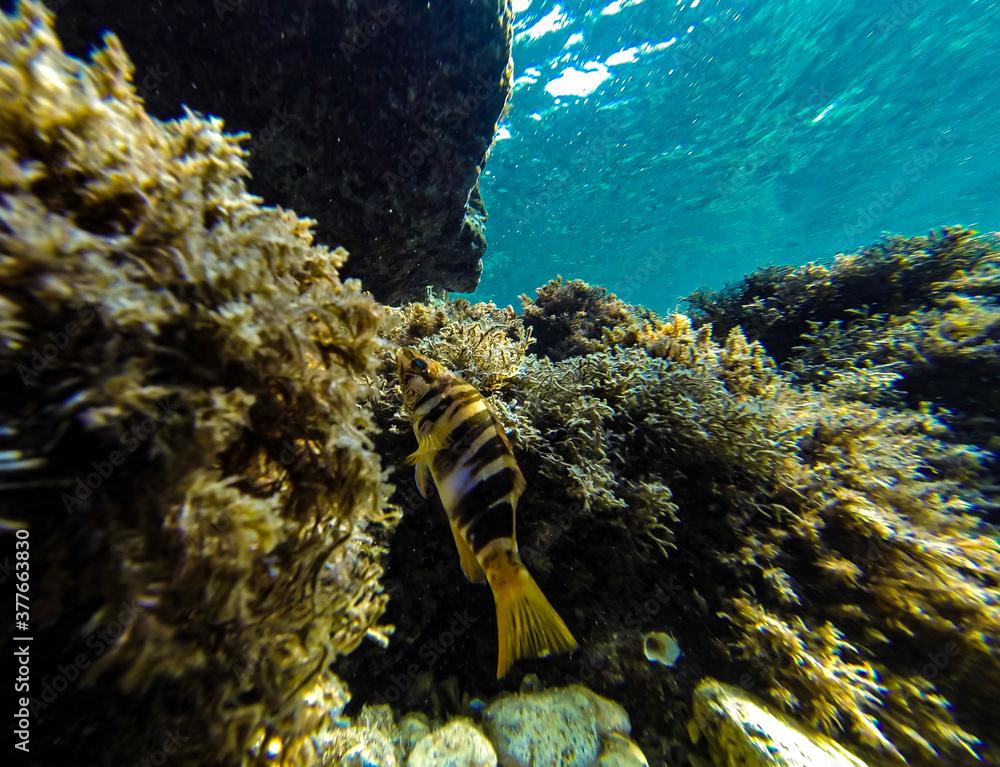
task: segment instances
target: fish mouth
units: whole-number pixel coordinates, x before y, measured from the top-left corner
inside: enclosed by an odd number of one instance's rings
[[[398,347],[395,354],[395,358],[397,367],[400,367],[413,358],[413,351],[406,347]]]

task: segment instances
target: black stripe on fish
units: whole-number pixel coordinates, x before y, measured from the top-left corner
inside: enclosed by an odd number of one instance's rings
[[[464,534],[473,552],[477,553],[489,543],[497,539],[513,537],[514,531],[514,513],[509,501],[504,500],[484,510],[474,518],[468,528],[464,530]]]
[[[427,402],[434,397],[442,393],[442,390],[440,386],[435,386],[430,388],[419,397],[413,404],[412,410],[416,411]]]
[[[511,467],[506,466],[485,479],[478,481],[460,498],[453,511],[452,518],[463,528],[477,516],[486,509],[502,499],[514,489],[515,483],[515,472]]]
[[[484,429],[492,427],[492,419],[485,409],[467,417],[451,431],[446,449],[438,450],[434,456],[434,469],[441,476],[446,476],[452,471],[462,457],[482,433]]]
[[[466,462],[472,469],[472,473],[476,474],[495,460],[508,452],[505,446],[498,435],[494,434],[479,447],[473,455],[469,456]]]
[[[450,408],[457,406],[456,410],[480,397],[480,395],[474,391],[462,390],[458,393],[452,396],[450,392],[446,392],[439,402],[425,415],[418,418],[422,423],[427,423],[434,424],[447,413]]]

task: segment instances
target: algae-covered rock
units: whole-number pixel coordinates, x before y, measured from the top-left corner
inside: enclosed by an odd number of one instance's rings
[[[640,313],[603,288],[590,285],[580,280],[564,280],[559,277],[536,289],[533,300],[526,295],[520,295],[523,311],[523,321],[536,338],[535,353],[556,360],[602,351],[616,344],[635,345],[644,320]]]
[[[401,718],[398,726],[399,740],[405,753],[409,753],[417,743],[430,733],[430,726],[428,718],[425,714],[418,712],[410,712]]]
[[[790,717],[775,711],[744,690],[712,679],[705,679],[695,689],[693,701],[693,718],[690,728],[693,741],[705,740],[714,767],[854,767],[866,767],[866,763],[825,735],[807,729]]]
[[[483,711],[485,729],[490,739],[467,717],[456,717],[430,731],[428,718],[416,712],[407,713],[396,725],[392,710],[386,705],[365,705],[354,720],[340,718],[334,726],[324,727],[316,739],[320,757],[318,764],[330,767],[396,767],[405,763],[406,767],[496,767],[498,760],[502,767],[536,767],[540,765],[578,765],[582,767],[646,767],[647,761],[638,746],[630,740],[628,716],[620,705],[599,696],[581,685],[559,690],[500,697]]]
[[[902,403],[915,408],[927,403],[945,410],[954,440],[970,442],[996,453],[1000,445],[1000,388],[982,384],[1000,378],[1000,236],[955,226],[915,238],[891,237],[855,253],[838,255],[831,264],[765,268],[748,275],[742,282],[716,293],[700,292],[689,298],[700,321],[710,323],[717,338],[739,324],[749,339],[762,341],[769,354],[800,382],[816,385],[841,396],[886,405]],[[1000,495],[994,495],[992,511],[1000,510]],[[993,463],[994,474],[1000,477],[1000,465]]]
[[[407,758],[406,767],[497,767],[497,756],[491,744],[479,730],[468,719],[456,719],[430,733],[417,743]]]
[[[429,3],[412,0],[301,0],[290,4],[248,0],[177,0],[149,3],[123,3],[118,0],[77,0],[59,3],[58,29],[73,53],[85,55],[108,29],[119,35],[137,66],[137,85],[152,114],[164,119],[180,115],[182,106],[225,118],[228,129],[251,132],[250,189],[267,200],[316,218],[319,242],[343,246],[351,253],[342,273],[362,279],[365,287],[386,303],[423,295],[427,284],[457,291],[472,291],[478,283],[486,243],[483,226],[486,215],[477,184],[498,120],[510,95],[513,15],[508,1],[492,0]]]
[[[0,436],[4,525],[26,529],[31,539],[33,666],[33,756],[45,763],[125,764],[163,752],[168,741],[176,764],[238,764],[277,756],[289,766],[313,761],[312,737],[348,699],[330,665],[378,629],[385,602],[372,530],[391,522],[368,412],[359,406],[375,359],[382,314],[376,303],[338,273],[347,253],[313,246],[309,220],[265,206],[245,189],[247,173],[241,139],[222,133],[220,122],[189,115],[166,124],[148,116],[131,83],[132,66],[116,37],[84,64],[63,54],[42,6],[24,2],[16,15],[0,15]]]
[[[596,763],[597,767],[648,767],[648,761],[638,745],[621,733],[614,732],[603,739],[601,755]]]
[[[948,289],[949,283],[989,261],[997,246],[994,236],[977,237],[975,232],[965,227],[953,226],[919,237],[892,236],[852,253],[839,254],[828,264],[810,262],[802,266],[770,266],[759,269],[719,291],[696,291],[687,300],[697,321],[712,325],[717,338],[724,338],[734,327],[740,327],[748,338],[761,341],[773,357],[781,363],[795,352],[801,338],[813,325],[859,318],[859,311],[896,316],[906,315],[927,305],[935,296]]]
[[[386,705],[365,705],[353,722],[342,720],[337,726],[325,727],[318,735],[316,744],[318,753],[316,762],[319,767],[399,767],[402,763],[405,753],[399,737],[391,708]]]
[[[504,696],[490,703],[483,712],[485,730],[496,749],[501,767],[531,767],[542,764],[558,767],[587,767],[596,763],[602,752],[602,739],[615,733],[629,734],[631,727],[627,712],[619,704],[597,695],[581,685],[537,693]]]

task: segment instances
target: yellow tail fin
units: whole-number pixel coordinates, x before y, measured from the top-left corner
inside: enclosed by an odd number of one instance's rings
[[[544,657],[551,654],[574,649],[578,644],[564,622],[545,597],[532,577],[523,565],[515,561],[504,567],[505,572],[494,574],[489,578],[496,605],[498,632],[498,655],[497,678],[501,679],[518,659],[528,657]]]

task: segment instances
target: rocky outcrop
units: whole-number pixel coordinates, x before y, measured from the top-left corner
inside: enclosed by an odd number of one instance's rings
[[[790,717],[771,708],[746,691],[709,678],[702,681],[694,691],[693,706],[694,716],[689,726],[690,735],[695,743],[705,740],[713,764],[722,767],[812,767],[817,764],[832,767],[867,767],[864,762],[830,738],[818,732],[810,730]]]
[[[580,684],[567,687],[503,695],[486,705],[480,718],[478,705],[468,706],[480,722],[460,715],[431,730],[428,718],[418,711],[405,714],[396,725],[391,707],[386,705],[364,706],[355,720],[342,719],[334,726],[325,728],[317,739],[322,767],[457,767],[557,767],[649,767],[641,748],[629,738],[631,727],[627,711],[617,702],[600,696]]]
[[[496,753],[490,743],[469,719],[456,719],[431,733],[418,742],[408,757],[405,767],[496,767],[497,763]]]
[[[495,747],[501,767],[529,767],[542,764],[563,767],[592,767],[599,764],[646,765],[645,757],[628,737],[632,729],[628,715],[621,705],[598,695],[579,685],[533,693],[502,696],[484,710],[484,729]]]
[[[512,13],[505,0],[468,0],[429,3],[423,0],[305,0],[293,4],[260,0],[157,0],[132,4],[106,0],[76,0],[58,4],[58,30],[69,52],[84,56],[109,28],[120,36],[136,66],[136,82],[150,112],[164,119],[182,115],[182,106],[224,117],[228,131],[250,131],[250,189],[268,201],[315,218],[318,242],[345,247],[352,255],[343,273],[358,278],[381,300],[389,303],[424,294],[427,286],[470,292],[478,283],[485,244],[485,212],[478,190],[478,178],[495,126],[510,94]]]

